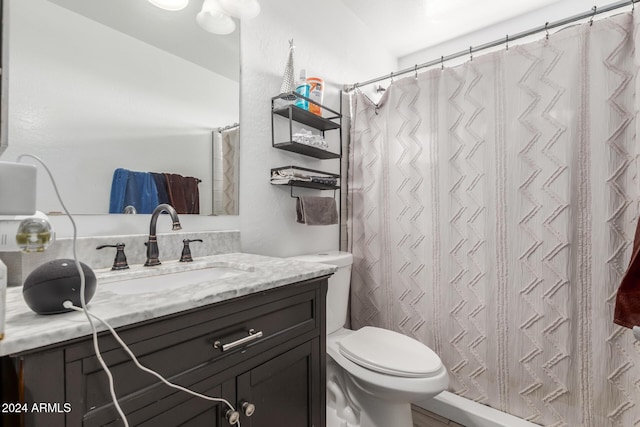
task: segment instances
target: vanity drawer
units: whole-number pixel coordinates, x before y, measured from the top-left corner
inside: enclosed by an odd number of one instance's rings
[[[318,301],[323,298],[315,280],[244,297],[213,305],[208,308],[145,323],[133,328],[124,329],[120,334],[143,365],[157,371],[166,378],[179,377],[189,370],[210,366],[207,370],[212,374],[217,370],[221,372],[273,347],[295,341],[296,336],[309,339],[324,333],[324,322]],[[66,395],[73,406],[80,405],[88,411],[111,405],[107,379],[94,355],[91,339],[67,348],[65,352],[66,376]],[[119,398],[125,399],[158,382],[156,378],[139,370],[111,336],[102,334],[100,340],[103,357],[113,373]],[[227,344],[247,337],[250,329],[261,332],[262,336],[228,350],[214,347],[215,343]],[[74,411],[78,416],[83,411]]]

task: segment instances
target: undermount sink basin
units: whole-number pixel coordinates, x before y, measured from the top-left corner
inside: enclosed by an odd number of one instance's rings
[[[159,275],[154,276],[125,279],[115,282],[99,284],[99,288],[123,295],[148,293],[168,291],[186,286],[228,278],[248,273],[251,271],[229,267],[209,267],[199,269]]]

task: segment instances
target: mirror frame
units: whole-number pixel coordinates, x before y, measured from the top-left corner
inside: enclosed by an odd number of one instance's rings
[[[0,157],[8,146],[8,95],[7,91],[8,87],[8,67],[6,67],[8,60],[8,49],[3,49],[3,44],[8,41],[8,24],[5,19],[8,14],[6,8],[8,7],[8,3],[3,0],[0,0]]]

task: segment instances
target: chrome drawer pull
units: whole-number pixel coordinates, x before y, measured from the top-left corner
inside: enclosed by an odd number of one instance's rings
[[[253,329],[248,330],[248,336],[240,339],[231,343],[223,344],[219,341],[214,341],[213,347],[217,349],[221,349],[223,352],[234,348],[241,345],[252,341],[262,337],[263,335],[262,331],[256,331]]]

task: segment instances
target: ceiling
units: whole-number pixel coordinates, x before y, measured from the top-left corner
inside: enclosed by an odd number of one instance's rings
[[[399,58],[442,43],[554,4],[571,3],[579,4],[579,13],[588,10],[592,4],[607,4],[614,0],[485,0],[481,2],[474,0],[338,0],[358,17],[366,27],[377,34],[376,41],[384,45],[389,53]],[[205,32],[195,24],[195,16],[201,8],[202,1],[191,1],[187,8],[179,12],[168,12],[153,6],[148,1],[118,0],[49,0],[55,3],[115,29],[233,79],[238,80],[239,46],[239,30],[228,36],[219,36]],[[264,8],[270,0],[261,0]],[[220,58],[232,58],[221,62]]]
[[[381,35],[389,51],[398,58],[501,22],[563,0],[486,0],[482,1],[472,0],[384,0],[339,0],[357,15],[365,25]],[[584,7],[585,11],[591,7]]]
[[[52,2],[92,20],[116,30],[229,78],[239,82],[239,29],[228,35],[217,35],[206,32],[197,25],[196,16],[202,6],[202,1],[191,1],[185,9],[175,12],[163,10],[146,1],[120,0],[49,0]]]

